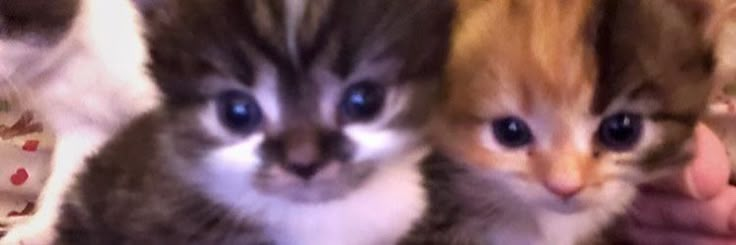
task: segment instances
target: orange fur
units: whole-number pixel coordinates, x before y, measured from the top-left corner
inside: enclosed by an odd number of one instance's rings
[[[481,5],[474,0],[474,10],[466,10],[455,37],[456,43],[448,67],[448,80],[454,83],[448,88],[449,100],[443,110],[452,115],[454,128],[437,131],[452,134],[440,136],[445,144],[466,162],[489,167],[504,162],[514,161],[515,157],[489,152],[483,147],[477,136],[482,130],[486,130],[488,120],[509,113],[520,113],[528,115],[556,111],[546,119],[555,130],[554,144],[566,149],[571,140],[567,131],[573,130],[574,125],[567,124],[567,115],[588,108],[595,76],[592,47],[584,42],[591,5],[591,1],[530,1],[487,1]],[[536,162],[519,174],[529,177],[563,181],[590,181],[583,179],[593,175],[583,173],[578,169],[592,169],[592,161],[572,151],[567,154],[553,154],[539,148],[529,152],[528,162]],[[560,161],[559,157],[572,157],[580,160]],[[578,96],[570,96],[570,91],[579,91]],[[514,107],[518,107],[518,111],[508,111]],[[469,2],[460,2],[461,7]],[[569,113],[559,110],[570,109]],[[555,162],[570,164],[551,164]]]
[[[657,148],[675,146],[686,140],[692,130],[690,123],[647,120],[641,142],[633,149],[620,152],[600,146],[596,139],[596,131],[604,118],[618,112],[636,112],[648,117],[659,113],[697,117],[704,105],[703,95],[710,89],[701,63],[707,55],[706,19],[699,19],[709,13],[709,6],[668,0],[641,1],[625,1],[621,6],[641,9],[636,11],[622,10],[615,19],[616,36],[611,38],[617,51],[610,59],[638,61],[626,66],[624,71],[619,71],[613,81],[601,82],[596,37],[600,1],[582,0],[548,1],[526,0],[460,0],[460,17],[456,22],[453,47],[447,69],[446,98],[435,124],[435,140],[440,149],[457,160],[476,167],[481,171],[492,170],[518,177],[532,185],[544,186],[551,193],[564,189],[592,190],[580,197],[583,202],[594,202],[597,188],[607,182],[627,174],[641,176],[648,154],[657,155]],[[492,120],[507,116],[519,117],[528,124],[534,136],[534,141],[521,149],[508,149],[497,143],[490,129]],[[605,103],[605,112],[594,109],[597,103]],[[676,166],[683,161],[668,159],[671,163],[662,165]],[[665,151],[684,151],[684,146]],[[702,38],[693,37],[693,32],[699,32]],[[601,99],[611,94],[611,101]]]
[[[690,156],[689,144],[693,128],[706,105],[713,69],[713,51],[709,31],[711,8],[707,1],[677,0],[459,0],[460,17],[456,20],[452,47],[446,73],[443,102],[433,122],[433,140],[438,150],[452,161],[448,163],[463,170],[446,184],[454,196],[437,199],[443,202],[453,198],[461,201],[468,216],[479,217],[460,224],[478,228],[481,239],[490,239],[492,244],[586,244],[630,204],[637,192],[637,185],[685,164]]]

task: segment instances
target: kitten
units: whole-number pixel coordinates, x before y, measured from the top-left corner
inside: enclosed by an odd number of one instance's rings
[[[423,132],[439,82],[447,51],[454,5],[452,0],[284,0],[174,0],[149,3],[146,12],[151,60],[150,69],[165,98],[162,107],[132,124],[94,156],[65,201],[58,244],[392,244],[410,229],[426,207],[426,197],[418,168],[420,160],[429,152]]]
[[[143,39],[136,22],[136,12],[129,0],[1,0],[0,5],[0,92],[14,97],[19,105],[35,110],[56,136],[57,140],[52,158],[51,173],[41,194],[36,214],[15,227],[1,240],[0,244],[45,244],[51,241],[53,228],[63,194],[76,174],[83,166],[83,158],[93,151],[121,126],[136,115],[152,108],[157,102],[157,90],[145,73],[146,52]]]
[[[713,60],[710,42],[703,37],[708,13],[705,3],[662,0],[537,1],[495,0],[485,2],[463,13],[457,22],[447,73],[446,98],[438,113],[436,139],[440,153],[426,161],[423,169],[430,192],[431,204],[423,220],[406,240],[404,244],[594,244],[599,241],[601,231],[629,205],[636,193],[636,185],[682,166],[691,158],[690,145],[693,128],[704,109],[710,88]]]

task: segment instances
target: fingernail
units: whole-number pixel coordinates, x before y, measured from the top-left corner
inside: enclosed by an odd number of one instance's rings
[[[702,193],[699,192],[697,187],[695,184],[696,179],[695,181],[693,174],[693,172],[690,166],[688,166],[685,170],[685,179],[684,183],[687,191],[691,196],[692,197],[698,200],[700,200],[703,198]]]

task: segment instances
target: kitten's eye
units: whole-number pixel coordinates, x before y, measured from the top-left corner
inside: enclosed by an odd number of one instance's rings
[[[244,93],[236,91],[228,91],[221,94],[218,98],[217,102],[218,112],[221,122],[231,129],[242,132],[250,132],[259,126],[262,121],[262,113],[257,103],[253,97]]]
[[[529,144],[533,139],[531,131],[527,125],[524,121],[518,118],[514,117],[507,117],[492,121],[493,132],[498,142],[507,147],[512,148],[517,148]]]
[[[619,113],[603,119],[597,133],[598,140],[605,146],[616,151],[624,151],[633,148],[640,138],[642,131],[642,120],[641,115],[629,113]]]
[[[342,113],[348,121],[364,121],[369,120],[376,116],[381,110],[383,106],[385,97],[385,88],[379,84],[372,82],[359,82],[347,88],[340,103],[340,109]]]

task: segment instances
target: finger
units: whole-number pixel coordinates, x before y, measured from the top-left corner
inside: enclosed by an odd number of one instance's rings
[[[626,229],[626,233],[633,244],[642,245],[736,245],[736,238],[732,237],[718,236],[710,236],[694,233],[653,228],[643,227],[639,227],[635,225],[629,225]]]
[[[694,199],[703,200],[709,199],[721,192],[728,186],[728,180],[730,173],[730,166],[728,156],[724,145],[720,139],[706,125],[700,124],[695,128],[694,139],[694,157],[692,162],[681,171],[679,171],[675,174],[653,184],[651,188],[662,191],[681,194]]]
[[[653,227],[681,229],[699,231],[705,233],[727,235],[732,234],[736,234],[736,217],[734,211],[736,207],[736,187],[729,187],[720,195],[708,201],[702,201],[692,200],[666,194],[656,193],[644,193],[635,201],[634,205],[630,210],[630,215],[639,223]]]
[[[707,199],[716,195],[728,187],[728,181],[731,171],[727,152],[724,144],[711,129],[701,123],[696,129],[696,150],[695,157],[691,166],[686,170],[689,190],[685,192],[690,194],[691,197],[702,199]]]

